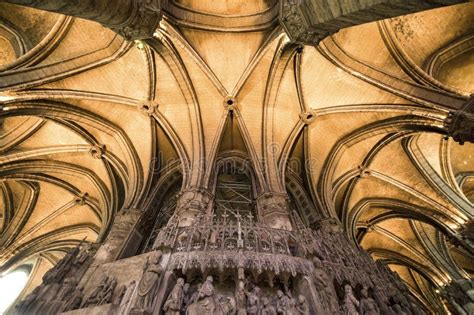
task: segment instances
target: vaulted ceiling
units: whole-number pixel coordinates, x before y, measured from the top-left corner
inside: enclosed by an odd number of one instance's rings
[[[278,1],[231,2],[170,1],[166,7],[164,17],[153,38],[142,41],[130,42],[97,23],[0,2],[0,272],[39,258],[36,270],[46,270],[46,260],[53,264],[69,248],[83,239],[100,242],[104,239],[116,212],[123,208],[141,208],[150,196],[150,190],[162,184],[169,171],[179,163],[183,176],[183,186],[208,185],[219,146],[226,142],[225,128],[229,110],[226,99],[235,101],[232,108],[244,146],[253,160],[262,185],[272,191],[285,191],[285,174],[293,174],[306,185],[314,207],[340,220],[352,241],[368,251],[374,259],[382,259],[404,279],[412,291],[427,304],[439,302],[434,291],[454,278],[472,275],[473,256],[465,248],[452,246],[446,239],[459,234],[474,215],[474,144],[460,145],[443,137],[445,118],[450,110],[460,107],[474,91],[474,3],[457,5],[343,29],[315,46],[303,46],[291,43],[278,22]],[[306,162],[305,171],[293,169],[292,159]]]

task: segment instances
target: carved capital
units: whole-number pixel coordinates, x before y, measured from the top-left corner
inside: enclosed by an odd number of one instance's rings
[[[321,0],[282,0],[280,3],[280,21],[292,42],[317,45],[320,41],[344,28],[402,15],[413,13],[447,5],[463,2],[462,0],[456,1],[441,0],[437,1],[420,1],[398,0],[394,9],[393,1],[357,0],[359,1],[335,1],[329,5],[327,1]]]
[[[448,115],[444,122],[444,126],[446,127],[447,131],[447,137],[452,137],[454,141],[458,142],[462,145],[466,142],[474,143],[474,93],[468,101],[461,110],[455,111],[451,111]]]
[[[125,23],[117,25],[110,25],[105,24],[103,25],[110,28],[121,35],[128,40],[137,40],[151,38],[158,27],[162,17],[161,4],[161,0],[140,0],[136,1],[133,1],[133,8],[128,18]]]
[[[313,29],[307,19],[304,11],[308,11],[304,5],[304,1],[292,0],[282,0],[280,4],[280,20],[290,40],[297,43],[318,44],[321,40],[330,35],[330,32]]]
[[[121,35],[128,40],[139,40],[153,37],[153,34],[158,27],[162,17],[161,0],[112,0],[90,1],[75,1],[53,0],[46,1],[40,0],[6,0],[6,2],[26,6],[57,13],[86,19],[97,22],[111,29]]]
[[[289,217],[290,211],[287,196],[283,194],[275,193],[265,193],[257,198],[257,208],[260,215],[264,223],[268,225],[269,227],[277,229],[292,230],[291,222]]]
[[[195,223],[200,222],[203,217],[207,214],[212,202],[213,198],[212,194],[207,191],[207,190],[195,188],[191,188],[183,190],[179,193],[175,212],[178,216],[179,226],[189,226]]]

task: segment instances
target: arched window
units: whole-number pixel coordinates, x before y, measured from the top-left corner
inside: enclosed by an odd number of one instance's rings
[[[18,297],[24,288],[28,281],[29,276],[30,268],[25,266],[26,267],[20,267],[9,273],[0,277],[0,290],[1,294],[0,303],[0,314],[4,314],[11,305]]]
[[[232,221],[245,220],[252,221],[256,221],[255,197],[254,194],[255,190],[253,186],[250,170],[238,161],[231,159],[227,159],[218,165],[219,172],[216,179],[215,192],[215,200],[214,217],[217,219],[224,219]]]

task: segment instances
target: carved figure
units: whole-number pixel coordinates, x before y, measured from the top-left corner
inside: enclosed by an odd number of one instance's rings
[[[379,309],[375,300],[368,296],[368,292],[365,288],[361,290],[361,293],[362,297],[360,303],[360,315],[379,315],[380,313]]]
[[[69,299],[64,306],[62,310],[64,312],[77,309],[80,308],[83,298],[83,287],[79,287],[79,288],[74,290]]]
[[[163,272],[160,262],[162,255],[161,251],[157,251],[152,257],[150,263],[150,258],[148,257],[144,265],[143,269],[143,273],[141,278],[138,284],[137,293],[137,298],[136,303],[134,309],[139,309],[146,313],[151,313],[152,311],[153,304],[160,277]]]
[[[247,296],[248,301],[247,314],[252,315],[256,315],[259,313],[260,307],[260,300],[259,296],[260,294],[260,290],[258,286],[254,286],[253,292],[244,292]]]
[[[67,297],[71,295],[73,293],[77,283],[76,282],[73,278],[66,278],[63,282],[62,288],[60,290],[55,298],[49,304],[48,311],[46,311],[50,314],[55,314],[59,312],[59,311],[63,306],[63,305],[66,301]]]
[[[187,314],[191,315],[210,314],[214,314],[216,309],[216,304],[214,298],[214,294],[213,277],[209,275],[206,280],[202,285],[199,290],[197,296],[197,301],[190,305],[187,310]]]
[[[296,307],[298,314],[304,315],[308,315],[310,314],[309,309],[309,307],[305,297],[303,295],[299,295],[298,298],[298,303]]]
[[[247,295],[245,291],[245,285],[243,281],[239,281],[237,291],[235,295],[237,314],[238,315],[246,315],[247,313]]]
[[[297,315],[299,314],[297,308],[297,302],[295,298],[290,298],[289,303],[288,315],[289,314],[293,315]]]
[[[217,297],[216,302],[217,302],[215,314],[220,315],[234,314],[235,312],[235,300],[234,298],[218,294]]]
[[[402,307],[398,304],[394,304],[391,308],[392,308],[393,312],[398,315],[408,315],[407,313],[403,311]]]
[[[112,278],[109,282],[102,295],[97,305],[102,305],[110,303],[112,300],[113,295],[115,288],[117,284],[117,280],[114,278]]]
[[[323,308],[332,314],[339,312],[339,307],[337,304],[337,296],[333,286],[328,275],[322,268],[322,263],[318,257],[314,257],[313,260],[314,269],[313,274],[313,280],[317,290],[319,298]]]
[[[184,291],[183,293],[184,280],[183,278],[179,278],[176,284],[168,296],[168,298],[165,303],[163,307],[163,311],[165,312],[165,315],[179,315],[182,307],[183,301]]]
[[[122,285],[119,290],[118,292],[112,301],[112,304],[115,305],[120,305],[121,302],[125,294],[127,289],[126,285]]]
[[[290,312],[290,298],[286,295],[280,290],[278,290],[277,293],[277,307],[276,305],[277,310],[277,314],[287,315],[291,315]]]
[[[191,302],[190,304],[197,302],[200,289],[202,285],[202,283],[198,283],[196,287],[196,289],[191,296],[190,300]]]
[[[37,286],[24,300],[17,304],[15,308],[18,314],[22,314],[26,313],[28,309],[36,300],[41,288],[41,286]]]
[[[127,285],[119,306],[119,313],[120,315],[129,313],[130,303],[133,294],[136,286],[136,281],[134,280]]]
[[[357,310],[359,306],[359,302],[355,297],[353,294],[352,287],[348,284],[346,284],[344,288],[345,290],[345,294],[343,304],[344,315],[357,315],[359,314]]]
[[[82,306],[83,308],[91,306],[100,305],[110,303],[115,287],[117,283],[116,278],[111,278],[107,276],[104,276],[101,281],[97,287],[86,300]]]
[[[190,293],[190,285],[189,283],[185,283],[183,287],[183,298],[182,313],[186,313],[185,312],[187,308],[192,302],[191,297],[192,299],[192,295]]]
[[[277,312],[274,306],[270,304],[270,301],[268,300],[269,299],[264,297],[262,300],[262,306],[261,315],[277,315]]]
[[[418,315],[426,315],[426,312],[419,306],[418,302],[413,296],[409,295],[408,294],[407,298],[409,301],[411,308],[412,313]]]

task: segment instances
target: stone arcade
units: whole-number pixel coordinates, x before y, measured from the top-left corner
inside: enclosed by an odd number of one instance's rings
[[[28,267],[30,276],[26,286],[7,314],[42,314],[291,315],[328,314],[361,315],[474,314],[474,223],[474,32],[474,3],[465,1],[383,1],[257,0],[253,1],[137,0],[0,0],[0,262],[1,274]]]

